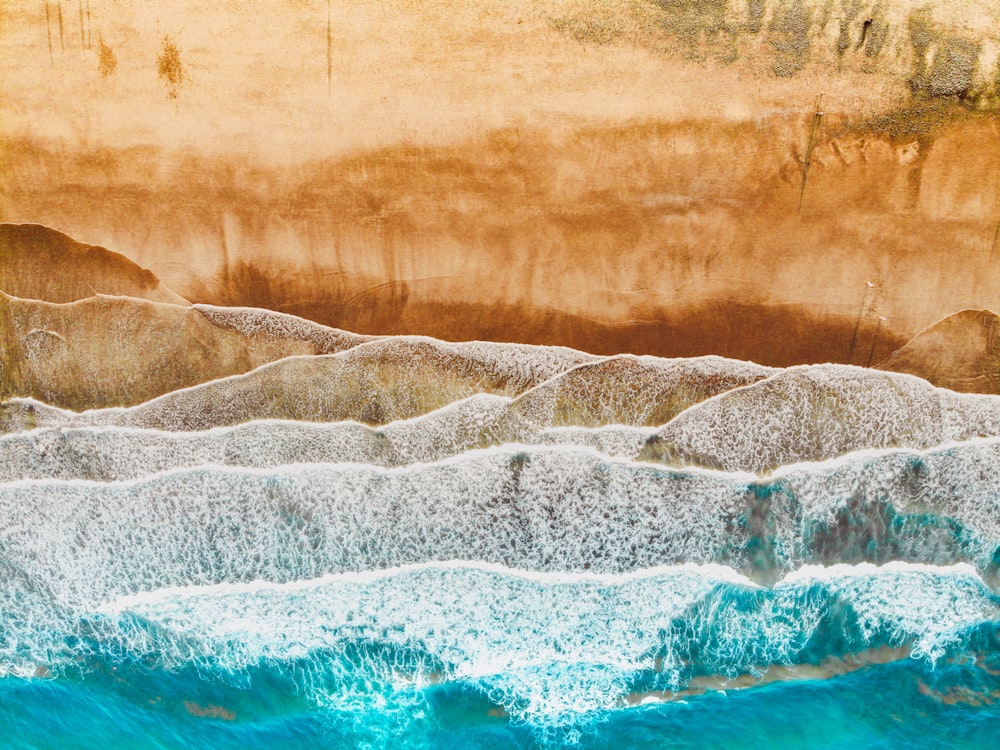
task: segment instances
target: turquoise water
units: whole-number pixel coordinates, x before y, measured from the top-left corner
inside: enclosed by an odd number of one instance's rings
[[[126,597],[81,618],[64,610],[41,629],[37,619],[6,615],[4,647],[10,664],[46,661],[51,673],[0,679],[0,733],[7,747],[524,747],[753,747],[764,741],[775,747],[995,747],[1000,704],[1000,602],[969,566],[871,565],[803,569],[765,588],[720,567],[682,566],[624,575],[540,574],[472,564],[429,564],[375,573],[341,574],[290,584],[245,584],[173,589]]]
[[[546,727],[521,724],[491,713],[492,704],[479,690],[466,686],[437,686],[424,690],[404,716],[388,715],[378,707],[345,714],[290,699],[285,678],[263,672],[242,687],[229,686],[187,674],[138,672],[122,681],[110,675],[89,675],[86,679],[30,680],[8,678],[0,682],[0,735],[6,748],[260,747],[539,748],[758,748],[762,746],[789,748],[996,748],[1000,701],[986,697],[1000,690],[1000,682],[967,665],[951,664],[934,668],[906,659],[829,679],[776,683],[740,691],[710,692],[673,703],[600,711],[569,726]],[[231,706],[233,718],[194,717],[184,703]]]
[[[1000,745],[1000,599],[994,591],[1000,554],[1000,442],[980,440],[925,452],[864,452],[833,462],[790,466],[769,477],[652,466],[578,447],[504,446],[396,469],[354,464],[305,464],[256,469],[201,465],[116,482],[47,478],[46,452],[18,442],[21,478],[0,483],[0,747],[9,748],[750,748],[994,748]]]

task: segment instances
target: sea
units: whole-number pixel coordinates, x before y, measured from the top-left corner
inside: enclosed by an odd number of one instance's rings
[[[255,418],[195,431],[69,414],[0,434],[0,748],[144,748],[573,748],[990,749],[1000,748],[1000,397],[955,395],[908,376],[827,366],[794,368],[692,403],[665,424],[644,424],[619,382],[590,381],[578,424],[539,424],[537,413],[521,410],[517,430],[504,432],[519,398],[475,395],[424,415],[383,425]]]

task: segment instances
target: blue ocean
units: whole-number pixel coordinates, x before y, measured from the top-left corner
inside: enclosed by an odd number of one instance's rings
[[[518,399],[474,397],[389,425],[254,419],[199,431],[137,426],[121,415],[54,413],[0,436],[0,739],[5,748],[873,748],[996,748],[1000,742],[1000,440],[987,434],[1000,415],[1000,399],[938,391],[912,377],[829,366],[776,375],[693,404],[663,426],[628,417],[628,397],[597,426],[572,426],[522,409],[515,430],[509,421]],[[826,390],[801,403],[766,396],[791,376],[827,382]],[[903,396],[870,404],[873,377]],[[794,406],[800,420],[780,415]],[[748,398],[758,417],[746,419]]]

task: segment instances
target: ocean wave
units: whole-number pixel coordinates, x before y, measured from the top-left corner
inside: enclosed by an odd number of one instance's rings
[[[370,705],[372,700],[412,700],[414,690],[448,681],[474,686],[516,720],[550,722],[626,705],[639,693],[683,691],[696,679],[714,675],[720,685],[762,678],[772,665],[815,665],[853,653],[896,647],[932,663],[968,647],[973,633],[1000,617],[1000,603],[968,565],[939,568],[920,566],[863,567],[788,578],[772,588],[760,588],[724,568],[686,566],[615,576],[524,573],[480,564],[456,563],[413,566],[374,573],[348,574],[286,584],[257,582],[145,592],[54,618],[5,609],[5,632],[12,634],[2,655],[6,668],[43,669],[55,674],[133,664],[165,671],[193,669],[205,678],[239,685],[260,668],[278,669],[321,708],[342,711]]]
[[[340,454],[373,463],[432,461],[467,450],[508,442],[590,445],[612,453],[679,466],[697,465],[731,471],[769,472],[785,464],[828,459],[860,450],[897,447],[923,450],[948,442],[1000,435],[1000,397],[957,393],[934,387],[916,377],[835,365],[797,367],[768,375],[766,368],[719,358],[684,360],[619,357],[574,367],[567,360],[534,370],[539,361],[531,351],[524,362],[512,357],[502,367],[490,359],[497,352],[488,347],[477,355],[475,347],[453,351],[417,338],[405,344],[395,339],[365,343],[336,356],[288,358],[246,374],[178,391],[132,408],[96,410],[75,414],[28,399],[12,399],[0,405],[0,429],[7,433],[48,427],[66,429],[93,426],[120,426],[167,431],[200,431],[264,420],[351,421],[383,427],[367,438],[354,429],[361,447],[345,448]],[[649,423],[677,414],[653,434]],[[392,424],[427,416],[426,420],[404,425]],[[599,426],[609,429],[603,433],[586,432]],[[374,444],[390,440],[391,449]]]
[[[613,425],[600,428],[550,428],[533,426],[519,416],[510,397],[478,394],[413,419],[396,421],[375,429],[357,422],[321,423],[263,420],[198,432],[179,432],[127,427],[51,427],[0,436],[0,483],[25,478],[78,478],[107,481],[135,478],[174,468],[212,464],[265,468],[294,463],[360,463],[386,467],[439,461],[471,450],[509,443],[588,446],[608,455],[625,458],[636,454],[653,429]]]
[[[80,409],[138,404],[169,392],[219,378],[242,373],[287,356],[338,353],[372,338],[299,321],[299,326],[285,322],[293,317],[261,310],[218,313],[212,309],[131,298],[100,295],[64,304],[15,298],[0,293],[0,356],[6,363],[0,370],[0,395],[32,396],[49,404],[66,408]],[[232,319],[246,316],[253,323],[238,327]]]
[[[601,361],[579,365],[522,394],[513,405],[517,413],[532,424],[550,427],[594,427],[610,425],[655,426],[664,424],[690,406],[737,387],[756,382],[779,371],[752,363],[712,356],[670,359],[647,356],[618,355]]]
[[[26,399],[5,403],[7,427],[32,429],[0,437],[0,674],[82,685],[107,682],[144,696],[165,680],[257,695],[293,694],[321,716],[363,716],[359,724],[409,726],[431,702],[451,688],[502,714],[511,725],[559,726],[634,706],[786,680],[823,681],[859,667],[919,661],[928,674],[951,662],[992,675],[979,656],[995,646],[1000,602],[989,587],[1000,582],[1000,435],[1000,400],[939,390],[916,378],[828,365],[779,371],[724,359],[664,360],[623,356],[579,362],[571,351],[480,344],[454,345],[413,337],[367,342],[336,356],[289,358],[248,374],[176,392],[134,408],[72,414]],[[276,321],[238,318],[231,325],[266,328]],[[194,700],[194,715],[231,710]],[[242,420],[258,415],[346,421]]]
[[[516,397],[506,418],[535,427],[659,426],[691,405],[735,387],[760,380],[777,370],[719,357],[669,359],[624,355],[603,359],[566,349],[477,342],[449,344],[419,337],[392,337],[356,346],[335,356],[287,358],[247,373],[180,390],[127,409],[98,409],[78,414],[26,399],[11,399],[4,405],[3,427],[7,432],[48,426],[118,425],[167,430],[200,430],[263,419],[324,421],[351,420],[379,425],[420,415],[478,393]]]
[[[119,425],[179,431],[201,430],[259,419],[279,419],[321,421],[353,420],[376,425],[417,416],[480,392],[514,396],[581,362],[588,361],[594,357],[567,349],[473,342],[455,344],[422,337],[395,337],[362,343],[337,354],[288,357],[244,373],[181,389],[129,408],[96,409],[77,414],[22,399],[12,399],[4,404],[0,426],[8,432],[42,426]]]
[[[291,465],[265,470],[205,465],[112,484],[79,480],[24,480],[0,485],[0,562],[10,574],[27,575],[67,602],[90,603],[135,591],[178,585],[265,580],[285,582],[350,570],[368,570],[443,559],[476,560],[541,571],[617,573],[667,564],[719,562],[766,583],[804,564],[906,561],[939,564],[971,562],[993,581],[1000,558],[1000,516],[993,472],[974,475],[970,467],[991,467],[1000,457],[998,440],[917,455],[894,451],[876,456],[864,454],[837,467],[796,467],[772,479],[695,469],[676,470],[611,458],[586,448],[507,446],[472,452],[443,461],[390,469],[360,465]]]
[[[754,384],[740,387],[690,407],[662,428],[645,446],[641,457],[673,464],[693,464],[720,469],[765,472],[786,464],[832,458],[855,450],[897,447],[923,449],[951,441],[1000,435],[1000,396],[961,394],[935,387],[914,376],[873,371],[844,365],[816,365],[790,368]]]

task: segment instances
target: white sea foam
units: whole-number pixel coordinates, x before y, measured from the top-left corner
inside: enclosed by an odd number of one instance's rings
[[[554,586],[581,584],[618,585],[653,577],[692,576],[716,582],[759,589],[759,584],[725,565],[688,563],[652,567],[620,573],[542,571],[509,567],[503,564],[464,560],[446,560],[410,564],[376,570],[350,571],[325,575],[318,578],[279,583],[263,580],[195,586],[178,586],[158,589],[118,597],[97,610],[105,614],[117,614],[143,606],[160,604],[178,597],[239,595],[256,596],[283,592],[310,591],[319,586],[347,584],[372,584],[401,575],[419,574],[429,571],[473,571]],[[975,579],[976,572],[968,565],[937,566],[902,564],[882,566],[861,565],[805,566],[804,570],[831,571],[830,577],[869,574],[873,571],[904,571],[912,569],[968,574]],[[799,577],[789,573],[782,582],[812,579],[823,573],[807,574]]]
[[[669,359],[623,355],[604,359],[567,349],[484,342],[448,343],[422,337],[393,337],[369,341],[331,355],[286,357],[248,372],[181,389],[132,407],[95,409],[80,413],[54,408],[30,399],[16,398],[4,403],[0,416],[0,429],[7,432],[54,426],[120,425],[174,431],[203,430],[257,419],[358,420],[377,425],[421,414],[479,392],[518,397],[511,405],[505,419],[537,429],[565,426],[595,427],[600,425],[645,426],[661,424],[693,404],[734,387],[763,378],[775,370],[744,362],[716,357]]]
[[[542,430],[525,441],[545,445],[575,445],[591,447],[600,452],[615,457],[634,457],[656,432],[656,428],[621,425],[609,425],[596,428],[570,427],[559,427]]]
[[[850,602],[864,637],[869,640],[888,627],[891,645],[912,641],[913,656],[925,656],[935,661],[943,656],[948,646],[960,639],[962,629],[978,622],[990,620],[1000,616],[997,598],[984,595],[984,585],[970,565],[934,566],[894,561],[881,566],[865,564],[855,566],[841,565],[826,567],[806,566],[788,575],[776,588],[800,586],[812,581],[821,582],[840,598]]]
[[[272,467],[293,463],[357,463],[385,466],[434,462],[473,449],[508,443],[588,446],[615,457],[632,457],[654,430],[650,428],[617,427],[540,429],[525,422],[511,407],[511,398],[480,393],[416,418],[396,421],[376,429],[356,422],[318,423],[264,420],[198,432],[181,432],[125,427],[50,427],[0,436],[0,482],[26,478],[86,478],[108,481],[138,477],[173,468],[211,464],[256,467]]]
[[[964,543],[981,545],[983,556],[978,563],[983,566],[1000,546],[1000,438],[986,438],[938,446],[926,451],[900,450],[862,451],[828,462],[788,466],[775,473],[769,481],[794,496],[800,506],[804,523],[822,523],[837,526],[836,514],[849,510],[855,515],[888,502],[897,515],[896,524],[909,523],[912,530],[908,540],[900,538],[895,554],[913,557],[943,550],[956,537],[951,522],[961,522]],[[941,523],[929,523],[936,517]]]
[[[315,421],[357,420],[376,425],[423,414],[479,392],[513,396],[579,363],[593,360],[594,356],[568,350],[482,342],[449,343],[423,337],[396,337],[366,342],[336,354],[288,357],[244,373],[177,390],[133,407],[89,410],[78,414],[43,406],[25,399],[13,399],[5,404],[2,425],[7,432],[42,426],[119,425],[177,431],[201,430],[259,419],[293,419]]]
[[[549,721],[623,704],[639,678],[659,689],[680,690],[692,671],[733,676],[776,664],[794,664],[809,648],[815,653],[847,636],[852,648],[910,645],[916,656],[937,660],[972,626],[1000,617],[998,602],[971,569],[895,565],[881,569],[845,568],[787,578],[772,590],[760,589],[726,568],[685,565],[614,576],[546,574],[471,563],[442,563],[280,584],[258,582],[154,591],[112,600],[80,616],[107,645],[167,669],[190,664],[211,676],[240,674],[261,664],[299,664],[292,674],[322,673],[322,679],[305,680],[308,694],[321,705],[339,707],[357,700],[350,687],[361,681],[367,690],[403,690],[430,679],[476,684],[520,720]],[[845,633],[821,632],[826,617],[846,607],[856,616]],[[55,659],[54,668],[79,656],[72,651],[27,650],[21,643],[21,655]],[[38,637],[36,620],[19,633],[27,642]]]
[[[823,460],[861,449],[897,447],[922,449],[948,442],[1000,435],[1000,397],[957,393],[935,387],[914,376],[873,371],[844,365],[793,367],[753,384],[734,389],[693,406],[668,423],[647,446],[643,456],[675,463],[692,463],[724,469],[764,472],[789,463]]]
[[[748,529],[736,529],[733,518],[744,511],[744,492],[726,476],[707,473],[675,473],[606,457],[588,449],[504,447],[475,452],[434,464],[390,469],[354,465],[290,466],[275,470],[205,467],[112,484],[81,481],[22,481],[0,485],[0,547],[4,563],[14,570],[44,569],[47,586],[64,601],[90,602],[136,591],[190,583],[236,582],[257,579],[288,581],[348,570],[361,570],[443,559],[481,560],[537,570],[615,572],[679,562],[747,564]],[[794,544],[795,527],[787,523],[788,545]]]
[[[933,662],[948,654],[974,625],[1000,618],[998,603],[975,570],[993,575],[1000,534],[1000,438],[977,438],[995,428],[999,398],[954,395],[912,378],[835,367],[795,368],[689,408],[657,434],[650,449],[717,468],[676,468],[628,460],[655,429],[638,426],[671,399],[699,399],[706,366],[724,381],[736,366],[723,360],[674,365],[620,357],[563,372],[577,354],[554,350],[540,358],[535,348],[445,345],[416,338],[360,345],[352,350],[351,394],[377,393],[370,422],[451,399],[432,413],[375,428],[353,421],[325,424],[265,420],[193,433],[100,426],[26,400],[7,403],[8,417],[64,426],[0,437],[0,673],[30,674],[35,668],[69,669],[121,653],[156,667],[190,667],[235,681],[263,663],[286,668],[301,691],[319,703],[344,708],[443,678],[475,684],[519,720],[547,720],[620,705],[633,690],[678,690],[692,674],[754,675],[769,665],[824,658],[825,648],[903,647]],[[161,427],[208,426],[248,413],[246,400],[224,405],[212,390],[159,400]],[[317,358],[301,358],[304,369],[282,381],[285,400],[314,398],[303,384]],[[576,409],[586,425],[623,416],[635,425],[561,426]],[[814,563],[894,557],[911,562],[820,567]],[[790,465],[760,477],[774,461],[821,457],[831,461]],[[694,373],[690,392],[677,394],[678,373]],[[516,399],[517,389],[554,373],[555,377]],[[443,386],[427,373],[437,368],[450,380]],[[643,380],[650,368],[674,378]],[[630,402],[629,383],[645,389]],[[749,379],[768,374],[747,365]],[[970,562],[946,567],[914,563]]]
[[[1000,541],[1000,507],[996,482],[1000,441],[977,441],[919,454],[894,451],[810,467],[805,464],[764,482],[752,475],[693,469],[670,470],[610,457],[586,448],[507,446],[465,453],[438,462],[388,470],[340,456],[337,463],[253,469],[216,466],[178,469],[156,476],[108,484],[79,480],[0,483],[0,536],[12,565],[42,559],[72,581],[74,568],[92,570],[85,580],[143,587],[261,577],[281,581],[346,570],[384,567],[436,559],[474,559],[546,570],[622,571],[662,564],[722,562],[748,570],[771,566],[782,571],[811,561],[852,560],[865,549],[879,561],[892,550],[910,560],[932,562],[971,561],[986,569]],[[336,454],[335,434],[351,451],[391,453],[392,438],[377,442],[364,426],[310,426],[305,436],[295,433],[304,425],[265,423],[180,438],[207,439],[247,432],[253,439],[221,444],[227,449],[267,457],[288,458],[308,444]],[[108,430],[90,435],[100,446],[118,440],[133,466],[148,454],[150,471],[165,447],[157,434],[146,452],[148,433]],[[843,512],[856,517],[862,536],[879,526],[881,535],[814,545],[840,528]],[[31,441],[21,444],[28,459],[47,443]],[[881,519],[886,506],[899,516],[890,529]],[[47,436],[42,432],[6,438],[9,442]],[[62,544],[68,532],[80,540],[75,546]],[[955,537],[954,521],[964,526],[963,535]],[[287,429],[294,439],[281,443]]]
[[[714,356],[669,359],[647,356],[620,355],[596,362],[581,364],[523,393],[517,400],[515,406],[516,412],[531,424],[547,427],[594,427],[604,425],[652,426],[662,425],[687,408],[710,397],[775,374],[779,370],[746,362]]]
[[[209,321],[218,327],[231,329],[250,339],[262,337],[283,340],[296,340],[310,343],[317,352],[326,353],[340,351],[355,345],[382,337],[361,335],[330,327],[290,314],[259,308],[237,307],[225,307],[196,303],[193,308],[198,311]]]

